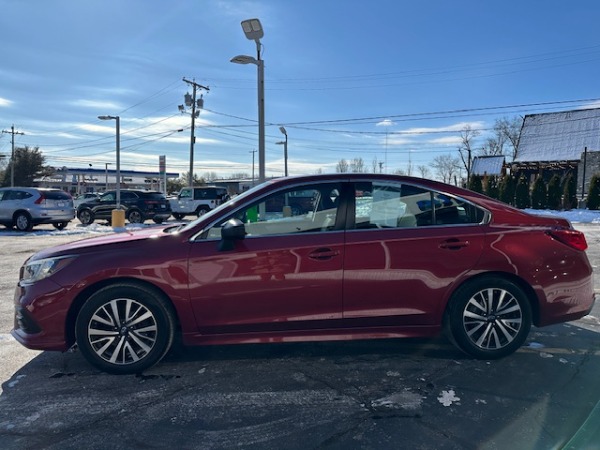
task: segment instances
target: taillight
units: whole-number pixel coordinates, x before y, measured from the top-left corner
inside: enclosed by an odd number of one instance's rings
[[[42,204],[46,199],[44,195],[42,194],[40,194],[40,197],[33,203],[38,204]]]
[[[559,241],[577,250],[585,251],[588,247],[587,242],[583,233],[579,231],[570,229],[558,229],[547,232],[549,235]]]

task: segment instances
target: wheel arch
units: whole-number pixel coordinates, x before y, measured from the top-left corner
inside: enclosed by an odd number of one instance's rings
[[[494,271],[492,272],[484,272],[468,278],[455,286],[450,293],[446,302],[443,314],[443,319],[444,325],[447,320],[448,315],[448,311],[451,305],[453,297],[458,290],[467,284],[486,278],[499,279],[503,279],[511,282],[518,286],[526,295],[531,308],[532,319],[532,323],[537,326],[539,323],[540,312],[539,314],[539,299],[532,286],[519,276],[506,272]]]
[[[126,284],[150,290],[162,298],[172,314],[175,324],[175,328],[174,332],[176,337],[181,333],[181,327],[177,311],[170,297],[159,287],[147,281],[134,278],[124,277],[106,279],[87,287],[79,293],[72,303],[67,314],[67,319],[65,323],[66,328],[65,333],[66,339],[69,347],[75,344],[76,340],[75,333],[76,320],[84,304],[93,294],[102,289],[109,286],[119,284]]]
[[[13,225],[15,222],[15,221],[19,214],[23,213],[26,214],[32,221],[32,216],[30,212],[26,209],[18,209],[14,211],[12,217]]]

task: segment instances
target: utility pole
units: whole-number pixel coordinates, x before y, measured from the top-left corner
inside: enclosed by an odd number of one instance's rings
[[[255,169],[255,154],[257,151],[258,150],[253,150],[248,153],[252,153],[252,187],[254,187]]]
[[[191,96],[189,93],[184,96],[185,102],[185,106],[191,107],[191,127],[190,150],[190,157],[189,180],[188,178],[189,187],[193,187],[193,169],[194,155],[195,133],[195,120],[201,111],[196,111],[196,108],[202,109],[203,105],[203,100],[201,94],[200,99],[196,100],[197,96],[197,90],[202,89],[209,91],[209,87],[201,85],[192,80],[192,81],[183,78],[183,81],[192,86],[193,93]],[[179,105],[179,110],[183,113],[185,109],[184,105]]]
[[[24,133],[22,132],[15,132],[14,127],[14,125],[11,126],[11,131],[3,130],[2,129],[2,133],[10,133],[11,135],[11,158],[10,162],[11,166],[11,187],[14,187],[14,162],[15,157],[14,138],[15,135],[24,135]]]

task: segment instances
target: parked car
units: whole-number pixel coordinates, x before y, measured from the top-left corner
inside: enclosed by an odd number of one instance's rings
[[[532,324],[539,327],[581,318],[591,310],[594,300],[591,267],[585,252],[587,239],[565,219],[531,215],[475,192],[424,179],[380,174],[335,174],[284,178],[259,185],[192,222],[99,237],[46,249],[30,257],[21,269],[15,299],[15,327],[11,333],[22,344],[32,349],[65,351],[76,345],[86,359],[99,369],[115,374],[138,373],[158,362],[167,353],[177,334],[183,344],[194,345],[433,336],[444,329],[458,348],[475,358],[490,359],[508,356],[525,342]],[[293,216],[285,201],[300,192],[313,198],[311,210]],[[268,205],[281,204],[281,212],[268,211]]]
[[[142,223],[146,220],[150,219],[159,224],[166,220],[170,217],[171,213],[170,205],[163,193],[155,191],[131,190],[124,189],[120,191],[120,207],[125,210],[125,218],[131,223]],[[117,208],[116,197],[116,191],[108,191],[100,196],[80,204],[77,209],[77,217],[83,225],[88,225],[92,223],[96,220],[106,220],[110,222],[112,217],[112,211]]]
[[[212,186],[202,186],[204,187],[182,188],[178,194],[174,197],[169,198],[173,216],[178,220],[186,216],[193,215],[199,217],[213,209],[229,199],[227,188]]]
[[[21,231],[31,231],[34,225],[51,224],[56,228],[62,231],[75,216],[75,211],[71,195],[59,189],[20,187],[0,188],[0,223],[8,228],[14,227]]]
[[[101,194],[100,193],[90,192],[85,192],[87,193],[80,194],[76,196],[73,200],[74,206],[76,208],[81,204],[88,201],[99,198]]]

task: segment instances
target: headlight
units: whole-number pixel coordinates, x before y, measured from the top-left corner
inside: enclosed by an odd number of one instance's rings
[[[74,260],[75,256],[62,256],[58,257],[30,261],[27,261],[22,268],[20,284],[24,285],[29,284],[33,284],[54,274]]]

